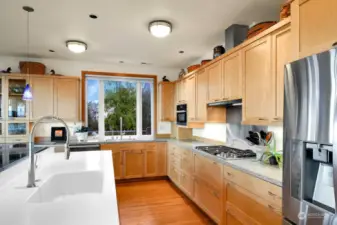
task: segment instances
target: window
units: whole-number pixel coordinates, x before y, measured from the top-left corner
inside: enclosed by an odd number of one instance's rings
[[[154,96],[153,79],[149,78],[135,78],[113,77],[106,76],[102,77],[86,75],[86,120],[89,130],[89,136],[107,140],[110,139],[114,140],[122,138],[125,139],[152,139],[154,136]]]

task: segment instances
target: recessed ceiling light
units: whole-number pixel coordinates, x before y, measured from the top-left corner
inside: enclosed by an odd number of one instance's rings
[[[182,50],[180,50],[179,53],[182,54],[185,52]]]
[[[141,65],[147,65],[147,63],[145,62],[141,62]]]
[[[161,20],[156,20],[158,21],[154,21],[150,22],[149,26],[149,30],[152,35],[156,37],[161,38],[168,36],[172,31],[172,25],[170,22]]]
[[[86,51],[87,49],[87,44],[83,42],[79,41],[67,41],[66,44],[67,48],[71,51],[75,53],[82,53]]]
[[[50,48],[49,52],[54,53],[55,51],[51,49]]]
[[[93,19],[97,19],[98,17],[98,16],[94,14],[90,14],[89,17]]]
[[[125,62],[123,61],[119,61],[119,63],[123,64]]]

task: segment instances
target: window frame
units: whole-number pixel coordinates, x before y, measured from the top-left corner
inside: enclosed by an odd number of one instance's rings
[[[82,71],[82,75],[81,84],[82,88],[81,101],[81,119],[83,123],[87,125],[87,98],[86,94],[87,82],[87,78],[98,79],[104,80],[104,79],[108,80],[109,78],[117,80],[123,80],[127,81],[132,79],[141,81],[142,79],[146,80],[144,81],[152,79],[153,84],[152,85],[153,91],[151,97],[151,106],[152,120],[151,118],[152,130],[151,135],[142,135],[142,122],[138,120],[142,119],[142,110],[138,110],[138,107],[142,108],[142,99],[137,97],[137,112],[136,127],[138,135],[132,136],[133,137],[140,140],[150,140],[154,139],[157,135],[157,75],[128,74],[122,73],[94,72],[96,71]],[[104,117],[99,116],[99,140],[106,140],[109,136],[105,136]],[[104,92],[101,86],[99,89],[99,98],[104,97]],[[104,104],[100,104],[99,112],[104,112]],[[141,87],[136,89],[141,93],[136,93],[142,97]],[[140,86],[140,82],[137,82],[137,87]],[[103,81],[98,84],[102,85]],[[103,132],[101,131],[103,126]],[[127,134],[126,137],[130,137]]]

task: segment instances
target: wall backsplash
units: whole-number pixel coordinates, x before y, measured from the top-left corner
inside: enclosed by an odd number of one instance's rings
[[[240,107],[227,108],[226,113],[227,119],[227,123],[223,123],[219,124],[213,123],[205,124],[205,127],[202,129],[193,129],[193,136],[196,136],[209,139],[231,143],[233,139],[237,139],[244,140],[248,135],[250,130],[254,131],[258,131],[262,130],[267,131],[273,131],[276,142],[276,147],[278,151],[283,149],[283,126],[257,126],[243,125],[241,124],[242,116],[242,108]]]

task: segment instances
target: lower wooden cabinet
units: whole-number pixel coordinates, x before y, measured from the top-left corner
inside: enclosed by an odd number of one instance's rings
[[[193,198],[194,194],[194,193],[193,177],[192,176],[186,173],[182,172],[180,172],[180,179],[179,181],[180,185],[183,190],[188,196]]]
[[[116,180],[123,179],[127,179],[147,177],[165,176],[167,175],[166,150],[166,143],[158,143],[155,142],[151,143],[142,143],[102,144],[101,146],[101,150],[111,150],[113,157],[113,162],[115,178]]]
[[[194,197],[195,201],[199,206],[201,208],[216,222],[220,225],[221,217],[221,202],[222,200],[221,195],[221,191],[216,190],[208,184],[205,182],[196,177],[194,177]]]
[[[144,150],[126,150],[128,151],[123,151],[124,155],[123,153],[124,160],[123,158],[123,178],[127,179],[134,178],[140,178],[144,176],[144,168],[145,164],[144,157]]]
[[[233,217],[242,224],[249,225],[253,224],[260,225],[267,225],[271,224],[276,225],[282,225],[282,214],[281,209],[278,209],[272,202],[268,202],[260,197],[253,194],[247,191],[243,188],[235,184],[225,181],[224,192],[224,206],[223,221],[232,220],[232,216]],[[230,219],[226,218],[230,215]]]

